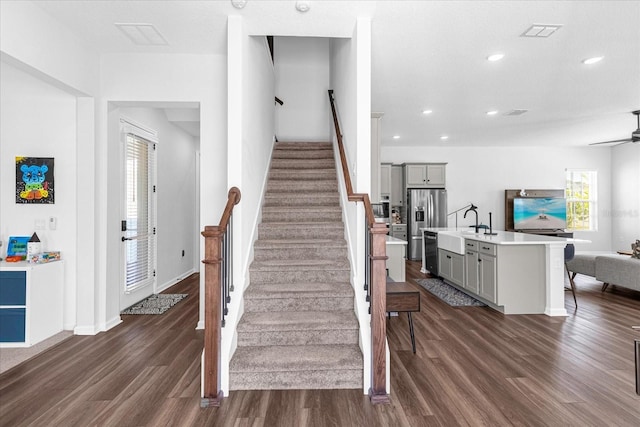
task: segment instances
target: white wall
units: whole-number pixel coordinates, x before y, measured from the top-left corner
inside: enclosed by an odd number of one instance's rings
[[[640,238],[640,144],[627,143],[613,147],[611,160],[612,170],[612,204],[609,213],[613,224],[612,245],[614,250],[631,250],[631,243]]]
[[[371,60],[371,23],[369,19],[358,19],[352,39],[331,39],[330,44],[330,83],[333,90],[353,189],[357,193],[369,193],[371,188],[371,92],[370,88]],[[371,340],[370,317],[368,313],[368,304],[361,286],[364,282],[364,227],[365,221],[363,205],[349,202],[345,193],[341,170],[338,165],[338,170],[345,228],[345,237],[348,243],[352,268],[352,283],[356,295],[355,310],[360,324],[360,343],[364,358],[364,390],[365,394],[371,385]],[[387,390],[389,390],[389,366],[387,362]],[[331,134],[333,139],[337,139],[332,125]],[[336,163],[340,164],[338,156]]]
[[[329,86],[329,39],[323,38],[291,37],[274,37],[275,95],[285,103],[276,107],[276,135],[280,141],[328,141],[330,137],[330,110],[327,93]]]
[[[119,113],[122,117],[143,125],[157,132],[159,141],[156,148],[157,160],[157,279],[158,291],[162,291],[192,273],[195,259],[201,255],[194,253],[195,241],[199,239],[197,223],[196,198],[200,195],[195,193],[195,169],[196,152],[199,148],[196,138],[169,122],[163,110],[151,108],[120,108]],[[182,249],[186,254],[182,257]]]
[[[384,146],[381,152],[381,161],[394,163],[413,162],[447,162],[446,185],[448,192],[448,209],[450,213],[472,202],[479,207],[478,212],[480,221],[485,224],[489,223],[489,212],[492,212],[493,228],[503,231],[505,226],[504,207],[504,189],[565,189],[565,168],[598,170],[598,189],[599,219],[597,232],[576,232],[575,237],[591,240],[591,244],[576,244],[577,250],[600,251],[611,250],[612,218],[605,214],[611,205],[611,150],[607,148],[578,148],[526,147],[513,148],[497,147],[392,147]],[[474,223],[474,217],[464,219],[461,212],[458,217],[458,226],[466,226]],[[448,226],[455,226],[455,216],[450,216]]]
[[[28,1],[1,1],[0,6],[0,46],[4,60],[10,59],[29,65],[34,73],[39,78],[62,87],[67,91],[76,95],[83,94],[94,94],[97,87],[97,81],[99,74],[99,65],[98,56],[80,39],[73,34],[69,29],[52,18],[40,8]]]
[[[95,152],[95,101],[93,97],[99,89],[99,57],[80,39],[74,35],[65,27],[30,2],[13,2],[1,1],[0,6],[0,53],[2,61],[12,64],[41,81],[48,83],[66,93],[77,96],[75,115],[74,150],[66,153],[77,156],[75,164],[93,172],[76,175],[76,193],[84,196],[76,199],[75,245],[76,251],[75,268],[76,282],[69,282],[73,277],[67,277],[65,300],[65,328],[71,329],[75,325],[75,333],[95,333],[95,326],[98,322],[100,304],[97,283],[98,273],[96,269],[95,256],[98,243],[98,212],[95,205],[97,190],[95,174],[96,163]],[[66,262],[65,270],[70,271],[74,267]]]
[[[7,239],[10,235],[29,236],[35,231],[42,242],[42,250],[59,250],[65,263],[64,274],[64,329],[73,329],[76,322],[76,243],[77,235],[76,224],[79,195],[76,188],[76,173],[83,173],[82,168],[78,170],[76,155],[76,97],[1,61],[0,66],[0,85],[2,92],[0,99],[0,189],[0,235],[3,242],[2,258],[5,254]],[[54,157],[55,204],[16,204],[15,197],[16,168],[15,163],[16,156],[40,157]],[[44,229],[36,229],[36,219],[47,225],[49,217],[57,218],[56,230],[52,230],[46,225]]]
[[[227,157],[228,165],[227,182],[229,187],[235,186],[239,188],[242,194],[240,203],[234,208],[233,215],[234,268],[233,283],[235,289],[231,296],[228,315],[226,321],[229,326],[222,329],[221,358],[222,367],[221,386],[226,395],[229,389],[229,372],[227,368],[236,346],[236,336],[235,327],[240,319],[243,307],[242,292],[249,283],[247,276],[249,265],[252,261],[253,243],[257,239],[256,228],[261,219],[261,204],[274,141],[275,123],[274,99],[275,81],[273,66],[265,37],[248,35],[241,17],[231,16],[228,21],[228,134]]]

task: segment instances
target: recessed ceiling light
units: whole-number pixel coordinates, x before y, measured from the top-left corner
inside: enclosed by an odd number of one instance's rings
[[[310,10],[310,2],[305,0],[300,0],[296,2],[295,8],[300,12],[304,13]]]
[[[444,141],[444,140],[448,140],[449,136],[445,135],[443,135],[439,138]]]
[[[600,56],[601,57],[594,57],[588,58],[583,60],[582,63],[586,65],[591,65],[601,61],[604,57]]]
[[[493,62],[498,61],[504,58],[505,55],[501,53],[494,53],[496,54],[489,55],[487,58],[487,60]]]
[[[395,135],[394,134],[393,139],[400,139],[400,136],[399,135]]]
[[[496,115],[499,112],[496,110],[490,110],[492,111],[487,111],[486,114],[490,116]]]
[[[241,9],[245,7],[247,3],[247,0],[231,0],[232,5],[237,9]]]
[[[423,109],[422,114],[427,115],[431,114],[432,112],[432,110],[424,110]]]

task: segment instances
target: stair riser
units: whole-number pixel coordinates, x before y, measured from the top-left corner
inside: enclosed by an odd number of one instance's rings
[[[298,142],[277,142],[275,146],[275,151],[286,150],[300,150],[304,151],[320,149],[333,149],[333,144],[329,142],[306,142],[302,143]]]
[[[342,219],[342,213],[338,210],[333,211],[323,212],[309,212],[281,211],[273,212],[263,211],[262,220],[264,223],[273,222],[340,222]]]
[[[267,192],[278,192],[282,193],[287,192],[332,192],[337,193],[338,185],[336,180],[311,180],[307,181],[293,180],[270,180],[267,185]]]
[[[259,228],[259,238],[262,239],[321,239],[344,238],[344,230],[342,227],[330,228],[320,228],[310,227],[302,228],[283,226],[270,227],[269,224],[262,224]]]
[[[359,335],[357,330],[353,329],[351,330],[304,331],[267,331],[245,332],[238,332],[238,346],[265,346],[276,345],[280,346],[293,345],[304,345],[311,344],[316,345],[320,344],[325,345],[354,345],[358,343]]]
[[[329,248],[320,246],[316,248],[280,248],[276,249],[272,248],[255,248],[254,253],[254,260],[258,261],[269,260],[281,260],[290,259],[294,260],[311,259],[341,259],[346,257],[347,255],[346,247],[333,247]]]
[[[255,299],[245,298],[245,311],[250,312],[298,311],[348,311],[354,309],[353,295],[352,297],[334,298],[305,298],[301,297],[295,298],[286,298],[278,299],[274,298],[266,299]]]
[[[262,283],[288,283],[311,282],[348,282],[350,278],[349,270],[308,270],[304,271],[298,270],[293,271],[250,271],[250,283],[255,286],[258,286]]]
[[[303,170],[299,169],[295,170],[276,169],[269,172],[269,180],[313,180],[318,179],[331,180],[331,179],[335,180],[337,175],[335,169],[327,169]]]
[[[310,195],[308,193],[302,194],[289,193],[285,195],[283,194],[277,196],[279,197],[271,197],[274,193],[267,193],[263,207],[277,207],[308,206],[339,207],[339,198],[336,196],[331,197]]]
[[[362,389],[363,379],[363,373],[362,369],[352,370],[332,370],[310,371],[284,372],[275,372],[237,373],[232,371],[230,377],[230,390],[271,390],[294,389]]]
[[[335,167],[334,159],[273,159],[271,165],[271,170],[278,169],[322,169],[331,168]]]
[[[273,159],[334,159],[333,151],[321,149],[322,150],[285,150],[279,149],[274,151],[273,155]]]

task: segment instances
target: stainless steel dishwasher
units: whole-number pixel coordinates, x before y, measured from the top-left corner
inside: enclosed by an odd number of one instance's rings
[[[425,265],[425,269],[429,271],[432,276],[438,277],[438,253],[437,236],[437,232],[424,231],[424,243]]]

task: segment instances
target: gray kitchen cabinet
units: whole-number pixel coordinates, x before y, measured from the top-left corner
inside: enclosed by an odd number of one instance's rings
[[[463,255],[457,254],[443,249],[439,249],[438,260],[439,264],[439,268],[438,272],[441,277],[459,286],[464,287],[464,264],[465,260]]]
[[[478,254],[476,250],[472,249],[465,249],[465,288],[474,293],[477,294],[479,293],[478,260]]]
[[[493,303],[497,302],[497,250],[496,245],[470,240],[465,240],[465,253],[464,258],[466,282],[466,289]]]
[[[381,164],[380,167],[380,200],[389,200],[391,197],[391,164]]]
[[[406,188],[444,188],[446,183],[446,164],[442,163],[436,163],[432,164],[405,164],[405,174]]]
[[[391,227],[391,236],[397,238],[407,241],[407,228],[406,224],[392,224]]]
[[[497,268],[496,270],[497,261],[496,257],[483,253],[479,253],[478,258],[479,295],[491,302],[497,302],[497,297],[496,293],[497,287]]]
[[[404,206],[404,193],[405,195],[404,186],[403,169],[401,165],[391,165],[391,206]]]

